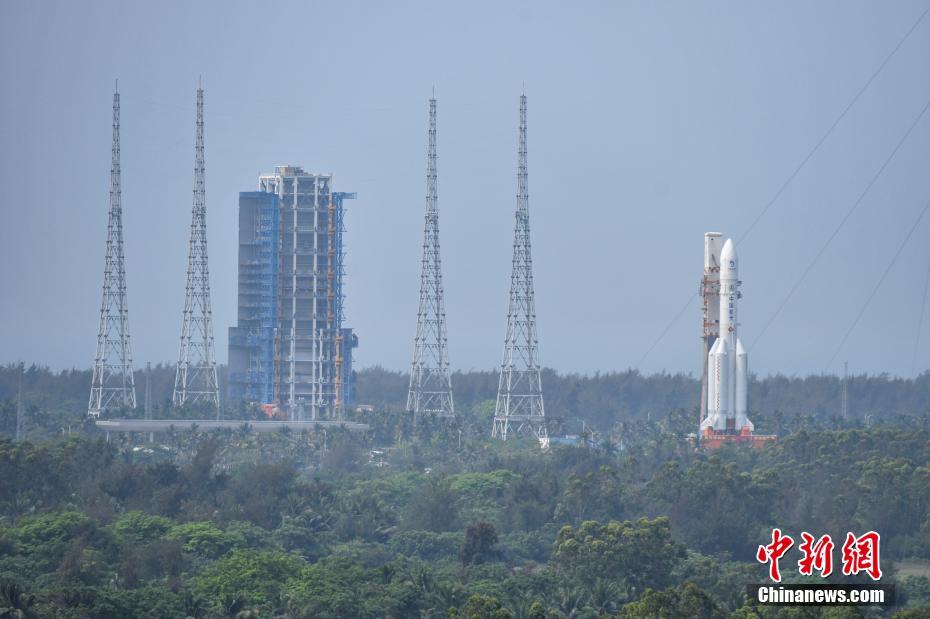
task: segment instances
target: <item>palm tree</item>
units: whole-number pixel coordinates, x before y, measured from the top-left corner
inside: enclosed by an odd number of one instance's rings
[[[195,595],[188,591],[184,595],[182,600],[186,619],[200,619],[206,615],[206,610],[204,598]]]
[[[244,598],[231,594],[226,594],[221,602],[221,609],[223,613],[223,616],[232,619],[236,619],[240,613],[244,608],[246,601]]]
[[[624,590],[616,583],[612,581],[604,579],[598,579],[588,588],[589,596],[589,604],[600,614],[612,614],[618,611],[622,601],[626,598]]]
[[[543,606],[532,592],[528,591],[524,591],[521,595],[518,595],[511,598],[509,606],[514,612],[516,619],[529,619],[537,615]]]
[[[38,615],[31,608],[35,602],[35,596],[26,594],[20,586],[14,582],[5,582],[0,585],[0,618],[8,619],[29,619]]]
[[[581,588],[576,586],[560,585],[553,593],[553,601],[556,603],[550,605],[555,607],[567,619],[572,619],[578,616],[579,612],[588,604],[588,594]]]

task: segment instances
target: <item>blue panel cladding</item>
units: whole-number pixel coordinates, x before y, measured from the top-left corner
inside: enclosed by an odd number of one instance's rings
[[[263,192],[240,192],[239,200],[238,323],[229,331],[229,398],[263,403],[272,402],[274,397],[274,343],[277,314],[279,221],[278,197],[274,194]]]
[[[261,316],[259,353],[261,357],[263,371],[259,379],[263,403],[274,402],[274,374],[275,330],[277,325],[278,305],[278,279],[279,218],[278,197],[274,194],[262,194],[271,198],[262,200],[261,216],[262,221],[260,243],[262,293],[261,298]]]

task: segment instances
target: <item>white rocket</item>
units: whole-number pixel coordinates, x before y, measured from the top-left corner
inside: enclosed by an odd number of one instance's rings
[[[750,433],[755,428],[747,417],[747,390],[748,376],[747,355],[738,337],[737,305],[740,298],[738,272],[738,260],[732,239],[727,239],[719,255],[719,336],[708,353],[707,415],[701,424],[702,430],[729,433],[738,433],[746,427]]]

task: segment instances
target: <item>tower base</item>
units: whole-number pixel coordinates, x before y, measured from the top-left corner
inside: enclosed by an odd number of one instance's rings
[[[754,448],[761,448],[768,444],[777,442],[777,435],[770,435],[754,434],[750,428],[747,426],[737,430],[716,430],[712,428],[705,428],[701,431],[700,440],[700,446],[706,449],[716,449],[728,443],[747,444]]]

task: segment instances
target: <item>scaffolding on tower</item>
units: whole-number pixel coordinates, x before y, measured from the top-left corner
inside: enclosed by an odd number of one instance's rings
[[[719,335],[719,288],[720,268],[718,257],[722,236],[721,232],[706,232],[705,236],[704,253],[704,270],[699,290],[702,301],[702,352],[703,366],[701,386],[701,395],[698,427],[703,422],[707,414],[708,377],[709,373],[708,355]]]
[[[335,398],[334,407],[337,418],[341,418],[342,412],[351,399],[351,353],[347,350],[357,346],[357,340],[351,330],[343,327],[344,319],[344,300],[343,281],[345,272],[343,239],[344,227],[344,200],[357,198],[356,192],[333,192],[331,204],[330,233],[331,253],[332,259],[330,264],[329,277],[331,282],[330,290],[335,336]]]

